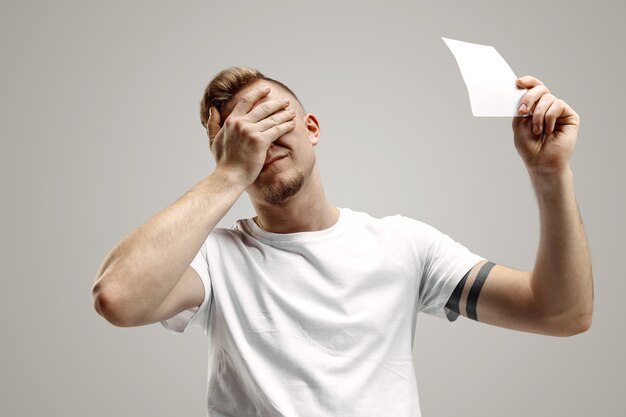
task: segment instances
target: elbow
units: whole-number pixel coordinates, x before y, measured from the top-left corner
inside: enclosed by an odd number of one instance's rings
[[[572,329],[571,336],[583,333],[587,331],[591,328],[593,316],[593,301],[591,301],[586,308],[582,312],[575,315],[571,321],[575,324]]]
[[[560,337],[571,337],[585,332],[590,329],[592,322],[592,311],[574,316],[570,316],[566,319],[561,320],[560,323],[552,328],[550,334]]]
[[[114,326],[121,327],[128,327],[133,326],[132,322],[126,314],[119,297],[114,290],[107,288],[97,281],[92,290],[93,304],[96,312]]]
[[[589,330],[592,324],[592,315],[593,315],[592,311],[588,311],[590,312],[581,315],[577,321],[577,325],[574,330],[572,336],[578,334],[583,333]]]

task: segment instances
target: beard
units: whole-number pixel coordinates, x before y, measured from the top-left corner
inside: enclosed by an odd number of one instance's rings
[[[301,170],[297,169],[286,181],[282,181],[275,183],[261,184],[261,191],[264,201],[271,204],[278,204],[282,203],[297,193],[301,189],[304,182],[304,176]]]

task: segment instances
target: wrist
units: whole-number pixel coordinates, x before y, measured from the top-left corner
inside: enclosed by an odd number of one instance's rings
[[[243,192],[250,184],[250,182],[246,175],[236,170],[218,166],[210,175],[210,177],[223,184],[225,187]]]
[[[530,177],[533,182],[537,181],[546,182],[544,181],[552,182],[556,182],[569,179],[573,177],[573,171],[569,163],[564,166],[559,168],[548,168],[533,166],[527,166],[527,171]]]
[[[573,172],[569,165],[563,169],[551,171],[540,169],[541,170],[528,169],[529,175],[540,206],[546,204],[562,203],[573,198],[574,193],[573,178]]]

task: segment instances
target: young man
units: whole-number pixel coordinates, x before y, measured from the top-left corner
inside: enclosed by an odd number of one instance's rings
[[[527,76],[516,81],[519,87],[528,88],[519,111],[533,116],[513,118],[514,143],[528,170],[540,205],[541,237],[536,265],[531,273],[488,262],[430,225],[399,215],[376,219],[363,212],[333,206],[326,198],[313,151],[321,136],[318,118],[305,110],[291,89],[251,68],[235,67],[222,71],[208,85],[201,106],[201,121],[208,131],[209,145],[217,166],[211,174],[120,242],[105,259],[93,288],[95,309],[116,326],[136,326],[159,322],[172,332],[182,332],[191,325],[201,326],[210,339],[208,406],[210,416],[418,416],[420,411],[412,357],[416,316],[420,311],[453,321],[460,315],[482,322],[515,330],[565,337],[585,331],[591,324],[593,298],[591,263],[582,222],[577,208],[569,162],[575,146],[580,117],[564,102],[553,96],[540,80]],[[257,212],[255,218],[239,220],[229,228],[214,228],[245,190]]]

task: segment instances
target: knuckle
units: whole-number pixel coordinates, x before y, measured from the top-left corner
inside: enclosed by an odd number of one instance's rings
[[[241,132],[245,129],[246,125],[245,121],[242,119],[237,119],[234,123],[235,128],[239,131]]]
[[[547,94],[541,97],[537,106],[541,108],[543,108],[547,107],[551,104],[553,100],[553,99]]]
[[[552,117],[556,118],[557,116],[557,114],[559,114],[562,112],[563,108],[559,102],[555,102],[555,104],[549,108],[547,114],[549,114],[551,118]]]
[[[279,124],[279,120],[278,120],[277,116],[273,115],[268,118],[269,120],[274,125],[275,125]]]
[[[258,105],[259,109],[259,110],[264,113],[267,113],[271,111],[271,110],[267,103],[265,102]]]
[[[243,124],[239,129],[240,133],[244,135],[249,137],[253,136],[253,134],[254,132],[249,124]]]

